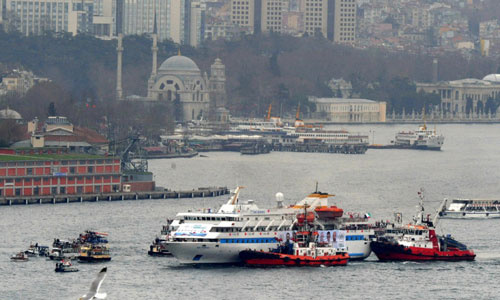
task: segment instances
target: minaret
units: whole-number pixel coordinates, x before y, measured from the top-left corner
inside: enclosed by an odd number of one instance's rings
[[[151,75],[148,81],[148,98],[152,98],[153,96],[152,91],[155,80],[157,73],[157,54],[158,50],[157,41],[157,26],[156,15],[156,11],[155,9],[154,19],[153,32],[152,34],[153,42],[151,50],[152,50],[152,70]]]
[[[116,94],[117,100],[121,100],[123,99],[122,80],[122,54],[124,49],[122,44],[123,34],[120,33],[118,36],[117,55],[117,77],[116,90]]]
[[[153,55],[152,60],[153,58],[152,65],[152,76],[156,76],[157,74],[157,55],[158,51],[157,42],[157,27],[156,12],[155,10],[154,20],[153,37],[152,54]]]

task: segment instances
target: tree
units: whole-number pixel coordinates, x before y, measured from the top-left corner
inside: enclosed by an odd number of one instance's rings
[[[48,116],[57,116],[56,108],[54,102],[50,102],[50,103],[48,107]]]
[[[23,136],[23,128],[14,120],[1,120],[0,123],[0,147],[7,147],[11,145],[13,143],[22,140]]]

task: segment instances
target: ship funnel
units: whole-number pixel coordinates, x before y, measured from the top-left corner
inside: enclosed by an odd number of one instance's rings
[[[283,193],[279,192],[277,194],[276,192],[275,199],[276,197],[277,206],[278,208],[282,208],[283,206],[284,197]]]

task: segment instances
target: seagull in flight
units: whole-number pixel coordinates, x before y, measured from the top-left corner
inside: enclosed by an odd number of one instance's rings
[[[106,277],[107,267],[104,267],[99,273],[96,278],[92,283],[90,288],[87,294],[83,295],[79,300],[90,300],[101,299],[105,299],[107,295],[106,293],[99,293],[99,289],[105,277]]]

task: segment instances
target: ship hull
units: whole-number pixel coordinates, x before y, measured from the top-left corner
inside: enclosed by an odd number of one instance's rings
[[[406,247],[390,242],[385,242],[373,241],[371,244],[372,250],[381,261],[470,261],[474,260],[476,255],[471,250],[460,250],[440,251],[430,248]]]
[[[445,212],[441,212],[439,217],[442,219],[483,219],[500,218],[500,212],[475,212],[447,211],[443,211]]]
[[[111,259],[111,257],[95,257],[83,256],[79,256],[78,259],[81,262],[87,262],[92,263],[103,262],[110,261]]]
[[[240,264],[241,262],[239,255],[240,252],[248,249],[252,249],[258,251],[269,251],[278,247],[280,243],[241,243],[243,244],[233,243],[229,244],[225,243],[179,242],[166,242],[166,249],[183,264]],[[346,247],[350,260],[363,260],[371,254],[370,242],[363,240],[346,241]]]
[[[343,266],[347,265],[349,257],[347,254],[342,254],[326,256],[320,256],[316,257],[292,255],[267,252],[262,252],[250,250],[244,250],[239,253],[239,256],[245,265],[259,267],[282,266]]]

